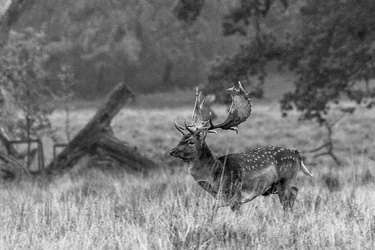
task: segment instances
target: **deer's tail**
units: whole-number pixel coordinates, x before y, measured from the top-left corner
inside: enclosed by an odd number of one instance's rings
[[[313,176],[306,166],[304,164],[298,151],[296,149],[295,152],[299,157],[300,159],[300,167],[303,173],[311,177],[313,177]]]
[[[301,165],[301,169],[303,173],[311,177],[313,177],[313,175],[311,173],[307,168],[302,161],[301,159],[300,163]]]

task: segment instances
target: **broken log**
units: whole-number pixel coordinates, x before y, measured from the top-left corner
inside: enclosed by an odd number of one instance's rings
[[[25,172],[28,177],[31,177],[31,174],[29,170],[21,163],[15,158],[12,156],[4,153],[0,151],[0,160],[6,163],[7,164],[9,164],[16,168],[20,168],[21,169]],[[9,172],[11,171],[7,170],[5,170]],[[12,173],[14,174],[13,171]]]
[[[0,141],[4,146],[6,149],[8,154],[16,158],[24,158],[21,155],[14,146],[12,142],[11,142],[12,140],[8,134],[2,126],[0,126]]]
[[[124,83],[120,83],[109,96],[106,102],[97,112],[85,127],[81,130],[78,133],[62,151],[46,168],[46,175],[51,176],[60,175],[72,169],[74,166],[83,156],[99,154],[108,156],[122,164],[127,169],[139,172],[145,172],[152,169],[156,169],[157,165],[153,161],[142,155],[135,149],[129,146],[114,136],[110,123],[114,117],[128,101],[134,97],[132,93]]]
[[[23,164],[19,162],[19,160],[24,158],[26,155],[19,152],[18,151],[14,146],[14,139],[13,141],[3,127],[0,126],[0,142],[5,148],[7,152],[7,154],[0,151],[0,160],[6,163],[7,164],[12,166],[16,168],[20,168],[25,172],[28,177],[31,177],[31,174],[28,168],[23,165]]]

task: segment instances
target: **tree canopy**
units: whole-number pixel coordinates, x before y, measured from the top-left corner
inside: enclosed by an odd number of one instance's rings
[[[281,101],[282,110],[287,111],[295,108],[302,112],[302,118],[315,119],[321,123],[325,120],[324,116],[330,108],[330,103],[336,103],[345,97],[358,103],[366,102],[367,107],[372,107],[373,103],[372,99],[375,95],[374,73],[375,51],[375,2],[370,0],[338,0],[328,1],[310,0],[302,1],[240,0],[234,8],[223,18],[222,25],[223,36],[246,36],[249,40],[232,56],[220,58],[211,65],[206,92],[215,92],[219,89],[232,85],[234,81],[240,80],[244,81],[253,88],[252,94],[262,98],[263,92],[264,79],[267,73],[265,69],[268,63],[278,60],[281,66],[286,67],[296,73],[298,77],[294,84],[294,91],[287,93]],[[191,23],[202,8],[202,1],[190,1],[182,0],[179,2],[187,7],[179,9],[192,12],[191,14],[177,15],[180,19]],[[284,18],[292,18],[293,22],[289,22],[289,26],[278,27],[275,23]],[[191,7],[192,3],[196,8]]]
[[[53,0],[43,0],[34,2],[32,8],[28,8],[11,29],[21,31],[30,25],[37,31],[43,31],[46,35],[46,47],[45,52],[50,54],[49,69],[54,70],[59,69],[61,64],[71,66],[77,79],[77,83],[74,88],[76,92],[81,93],[80,97],[95,97],[105,94],[120,81],[127,81],[135,92],[149,92],[177,88],[187,88],[195,86],[205,81],[207,63],[213,59],[215,55],[227,55],[233,53],[239,42],[233,38],[222,39],[219,21],[229,7],[230,3],[217,4],[211,1],[205,4],[215,11],[215,15],[201,13],[200,18],[190,25],[180,22],[173,14],[172,9],[176,0],[157,1],[153,0],[143,0],[139,1],[131,0],[122,1],[92,0],[67,1]]]
[[[358,1],[349,0],[345,1],[336,0],[332,1],[320,1],[310,0],[300,10],[302,21],[301,32],[287,41],[283,62],[287,62],[290,68],[298,74],[298,78],[295,84],[295,91],[286,95],[282,101],[282,108],[287,111],[294,106],[303,112],[304,118],[315,118],[322,122],[323,116],[329,108],[329,103],[337,102],[344,96],[358,103],[365,101],[369,108],[373,105],[372,99],[375,95],[375,86],[373,80],[375,73],[375,2],[370,0]]]

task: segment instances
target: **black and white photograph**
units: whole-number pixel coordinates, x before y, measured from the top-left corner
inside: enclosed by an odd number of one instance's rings
[[[0,0],[0,250],[291,250],[375,250],[375,0],[33,0]]]

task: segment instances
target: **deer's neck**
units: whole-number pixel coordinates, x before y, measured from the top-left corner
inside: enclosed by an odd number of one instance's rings
[[[214,156],[209,148],[205,142],[204,142],[202,146],[202,151],[199,157],[200,158],[195,159],[191,162],[189,164],[189,171],[190,173],[196,181],[208,181],[210,182],[214,171],[216,171],[220,168],[222,168],[222,163]]]

